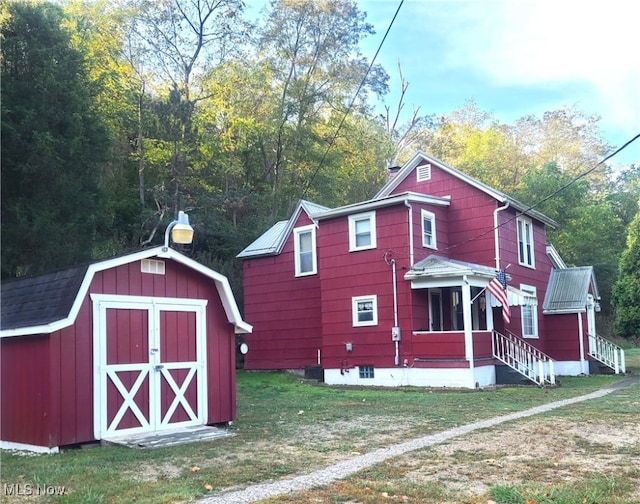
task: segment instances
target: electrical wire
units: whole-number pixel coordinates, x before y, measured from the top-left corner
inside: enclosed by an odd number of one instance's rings
[[[633,138],[626,142],[620,147],[610,154],[606,156],[592,167],[577,176],[561,187],[524,210],[516,213],[516,214],[503,222],[475,236],[455,244],[445,247],[440,251],[445,251],[465,245],[481,238],[491,233],[516,219],[534,209],[546,201],[557,195],[581,179],[593,172],[604,163],[622,151],[635,141],[640,138],[640,134],[636,134]],[[388,249],[386,253],[409,256],[409,253]]]
[[[518,212],[513,216],[501,223],[478,235],[453,245],[447,247],[443,250],[447,250],[461,246],[483,237],[489,234],[534,209],[543,203],[554,197],[594,171],[600,166],[623,150],[640,137],[640,134],[638,134],[610,154],[606,156],[592,167],[587,170],[553,192],[527,208],[525,210]]]
[[[338,126],[314,172],[303,189],[301,198],[304,199],[306,194],[318,173],[320,169],[323,165],[329,151],[334,145],[340,131],[343,125],[368,77],[380,51],[393,25],[405,0],[401,0],[392,19],[370,63],[368,68],[359,85]]]

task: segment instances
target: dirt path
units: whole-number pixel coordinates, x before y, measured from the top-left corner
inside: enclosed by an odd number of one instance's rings
[[[566,406],[605,396],[614,391],[625,388],[640,382],[640,377],[633,377],[589,394],[569,399],[554,402],[532,408],[526,410],[473,423],[372,451],[372,452],[340,461],[334,465],[292,478],[263,483],[239,489],[231,489],[217,495],[203,498],[197,501],[201,504],[241,504],[255,502],[259,500],[325,485],[346,477],[373,465],[409,452],[440,444],[446,441],[483,429],[491,428],[511,421],[525,418]]]

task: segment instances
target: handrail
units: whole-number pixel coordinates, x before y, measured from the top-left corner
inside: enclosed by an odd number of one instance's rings
[[[619,346],[597,334],[588,334],[589,342],[589,355],[614,370],[615,374],[626,374],[625,355],[624,350]]]
[[[543,387],[547,383],[555,385],[555,373],[553,360],[547,355],[517,336],[512,333],[505,335],[494,330],[492,333],[492,347],[493,357],[499,360],[535,383]]]

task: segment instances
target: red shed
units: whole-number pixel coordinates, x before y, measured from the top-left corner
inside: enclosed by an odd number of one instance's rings
[[[2,418],[0,424],[1,447],[55,452],[61,446],[138,434],[148,434],[196,426],[226,423],[235,419],[235,333],[251,333],[252,327],[243,321],[226,277],[171,249],[159,247],[36,277],[15,279],[2,284],[2,326],[0,330]]]

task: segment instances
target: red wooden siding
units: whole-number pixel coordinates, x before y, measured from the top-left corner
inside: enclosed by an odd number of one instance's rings
[[[545,315],[544,319],[552,319],[546,324],[547,330],[547,342],[545,346],[545,351],[553,356],[554,360],[567,361],[580,361],[580,345],[577,320],[580,315],[583,319],[584,344],[585,358],[586,360],[588,351],[587,325],[586,314],[557,314],[555,315]]]
[[[399,314],[403,335],[400,345],[400,356],[405,355],[410,347],[410,326],[407,322],[411,316],[409,309],[411,296],[409,283],[403,280],[403,276],[410,264],[408,236],[408,209],[402,205],[376,210],[376,249],[348,252],[348,217],[344,216],[322,221],[319,231],[319,240],[323,244],[319,251],[319,263],[322,270],[321,284],[322,298],[322,320],[323,334],[322,365],[326,368],[340,368],[346,362],[353,365],[368,365],[389,367],[394,365],[395,345],[391,339],[391,329],[394,323],[392,268],[385,260],[384,253],[389,250],[388,261],[393,258],[396,262]],[[353,327],[352,314],[352,297],[377,295],[378,322],[376,326]],[[346,342],[352,343],[352,352],[346,350]]]
[[[1,366],[0,375],[2,382],[2,404],[1,439],[9,441],[50,447],[56,440],[50,440],[51,424],[54,420],[52,413],[53,402],[49,392],[50,371],[49,358],[50,349],[48,336],[29,336],[21,339],[1,338]]]
[[[293,233],[288,238],[281,255],[244,260],[244,318],[251,321],[253,332],[244,336],[245,341],[248,345],[249,351],[245,356],[244,365],[246,369],[299,369],[317,363],[317,353],[321,346],[321,331],[320,308],[321,301],[319,275],[295,277]],[[312,221],[302,212],[295,227],[308,225]],[[317,269],[324,267],[319,264]]]
[[[493,228],[493,212],[497,205],[495,200],[485,193],[463,181],[452,176],[432,163],[431,180],[418,182],[414,173],[408,175],[392,193],[397,194],[409,191],[440,197],[451,197],[451,203],[447,210],[446,222],[440,223],[436,222],[438,235],[441,231],[449,231],[442,245],[438,236],[438,244],[439,254],[456,259],[483,264],[492,264],[495,260],[493,232],[478,236],[489,229]],[[426,251],[416,257],[416,262],[430,254]],[[416,235],[420,236],[419,228]],[[418,211],[418,223],[420,215]]]

